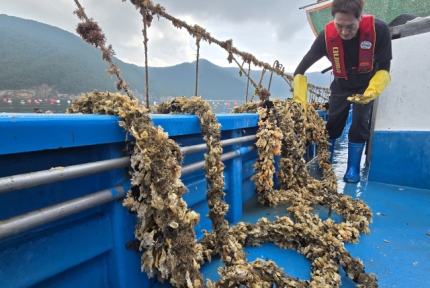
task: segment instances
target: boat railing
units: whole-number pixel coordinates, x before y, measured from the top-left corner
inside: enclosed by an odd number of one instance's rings
[[[18,234],[39,226],[71,215],[80,212],[89,208],[122,198],[125,194],[124,189],[128,185],[124,184],[110,189],[106,189],[81,197],[7,219],[0,222],[0,239]],[[120,158],[63,167],[11,176],[0,178],[0,194],[38,186],[99,173],[117,169],[130,167],[130,157],[122,157]],[[242,147],[223,154],[221,160],[226,161],[255,150],[255,146],[251,145],[252,146]],[[256,136],[254,135],[220,141],[223,147],[256,140]],[[181,174],[186,175],[203,168],[206,163],[203,161],[198,161],[182,167]],[[180,148],[182,153],[184,155],[208,150],[206,144],[198,144]]]

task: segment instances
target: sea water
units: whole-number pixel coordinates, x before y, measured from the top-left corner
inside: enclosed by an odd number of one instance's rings
[[[39,113],[46,113],[48,110],[48,113],[66,113],[67,108],[71,107],[71,103],[67,103],[66,99],[59,103],[55,103],[43,102],[39,104],[33,103],[29,103],[25,102],[24,104],[20,104],[20,100],[14,98],[11,103],[0,101],[0,113],[37,113],[34,111],[39,110]]]

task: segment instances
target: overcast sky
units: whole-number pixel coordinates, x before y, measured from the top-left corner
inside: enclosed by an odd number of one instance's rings
[[[299,10],[299,7],[316,2],[316,0],[271,0],[267,1],[243,0],[153,0],[165,8],[167,13],[192,25],[197,24],[207,30],[214,37],[219,40],[233,39],[233,45],[240,50],[254,55],[257,59],[272,64],[276,59],[285,66],[287,72],[293,72],[298,64],[310,47],[315,37],[308,23],[305,10]],[[79,0],[88,15],[98,22],[107,37],[107,42],[113,46],[118,58],[125,62],[144,66],[144,56],[141,15],[129,1],[124,3],[120,0]],[[195,61],[196,49],[195,40],[184,30],[176,29],[168,20],[155,18],[148,31],[149,45],[148,57],[150,66],[172,66],[180,63]],[[33,20],[55,26],[75,34],[75,29],[80,20],[72,13],[76,8],[74,0],[0,0],[0,13]],[[228,66],[226,51],[216,45],[201,42],[200,56],[219,66]],[[331,64],[324,58],[312,66],[307,72],[320,71]]]

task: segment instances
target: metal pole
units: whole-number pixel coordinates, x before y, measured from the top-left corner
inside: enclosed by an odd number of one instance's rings
[[[221,143],[222,147],[245,142],[256,140],[258,138],[254,135],[250,135],[252,136],[246,136],[237,138],[229,139],[221,141]],[[187,155],[190,154],[207,150],[207,146],[204,142],[204,144],[201,144],[184,147],[180,148],[183,155]]]
[[[130,157],[123,157],[121,158],[113,159],[65,167],[50,168],[50,170],[46,170],[35,172],[0,178],[0,194],[46,184],[93,174],[123,168],[130,166]]]
[[[114,188],[102,190],[98,192],[74,199],[67,201],[41,209],[27,213],[1,221],[0,222],[0,239],[18,234],[44,224],[55,221],[91,208],[124,197],[125,193],[124,191],[129,189],[129,185],[128,183],[121,186],[115,186]]]
[[[300,9],[298,10],[303,9],[309,7],[325,2],[330,1],[328,0],[319,0],[315,3],[309,4],[298,8]]]
[[[226,161],[245,154],[255,150],[255,146],[249,146],[247,147],[243,147],[239,149],[229,152],[222,154],[221,159],[221,161]],[[181,171],[181,175],[184,175],[189,174],[205,167],[205,160],[197,162],[182,167]]]
[[[50,170],[46,170],[35,172],[11,176],[0,178],[0,194],[6,193],[42,185],[56,182],[80,177],[117,169],[128,167],[130,166],[130,157],[123,157],[121,158],[106,160],[83,164],[75,165],[64,167],[51,168]],[[255,135],[236,138],[221,141],[221,146],[225,146],[252,141],[256,139]],[[207,150],[206,143],[197,145],[182,147],[181,152],[185,155]]]

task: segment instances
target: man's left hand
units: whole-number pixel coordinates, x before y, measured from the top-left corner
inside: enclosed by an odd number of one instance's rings
[[[357,104],[366,104],[375,99],[376,99],[389,83],[391,79],[389,72],[385,70],[378,70],[375,74],[371,79],[367,88],[362,95],[360,94],[355,94],[347,98],[347,100]]]

